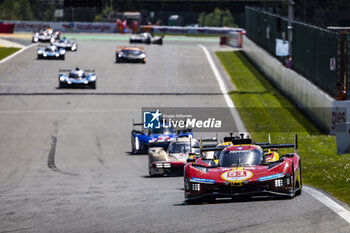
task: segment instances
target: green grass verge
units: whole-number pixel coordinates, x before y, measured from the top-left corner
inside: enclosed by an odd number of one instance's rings
[[[255,141],[267,141],[267,134],[271,132],[272,143],[289,143],[293,142],[293,132],[298,133],[299,150],[299,154],[302,160],[303,182],[326,191],[330,193],[340,200],[350,204],[350,154],[336,155],[336,141],[335,136],[325,135],[318,131],[317,127],[310,122],[304,115],[297,110],[293,104],[289,101],[270,84],[265,78],[247,59],[241,52],[216,52],[216,54],[230,76],[237,89],[230,94],[248,130],[251,134]]]
[[[19,48],[7,47],[0,47],[0,60],[1,60],[10,55],[14,53],[19,50]]]

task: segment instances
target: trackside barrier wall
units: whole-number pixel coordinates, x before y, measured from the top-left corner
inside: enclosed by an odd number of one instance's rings
[[[337,96],[336,84],[338,80],[338,67],[336,63],[331,68],[330,61],[337,61],[338,53],[338,33],[321,28],[315,26],[294,21],[293,26],[292,53],[292,61],[293,59],[292,69],[296,71],[319,87],[324,91],[333,96]],[[246,28],[248,37],[257,44],[283,63],[286,57],[276,57],[275,55],[276,43],[276,39],[288,39],[287,19],[275,14],[251,7],[246,7]]]
[[[319,126],[326,132],[330,132],[332,116],[332,103],[334,99],[313,84],[302,76],[292,70],[285,67],[276,59],[245,36],[243,46],[243,50],[247,55],[265,75],[277,88],[288,96],[292,100]]]
[[[13,33],[14,29],[14,24],[12,23],[4,23],[0,22],[0,33]]]
[[[104,33],[112,33],[116,32],[117,28],[116,27],[116,23],[112,23],[96,22],[91,23],[87,22],[60,22],[40,21],[2,21],[5,23],[14,23],[14,31],[30,31],[28,32],[38,31],[41,29],[50,27],[54,29],[54,30],[58,30],[62,32],[81,32]]]
[[[245,32],[244,29],[240,28],[222,27],[191,27],[171,26],[152,26],[153,33],[159,33],[180,34],[196,34],[217,35],[226,35],[230,33],[231,32]],[[147,28],[147,25],[146,27],[143,28]]]

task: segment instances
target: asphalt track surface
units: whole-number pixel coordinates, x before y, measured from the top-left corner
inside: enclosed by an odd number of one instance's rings
[[[147,64],[116,64],[114,56],[115,47],[128,41],[87,41],[80,41],[78,52],[68,53],[65,61],[36,61],[36,46],[26,50],[0,66],[0,232],[277,232],[350,232],[349,224],[306,192],[291,200],[262,198],[235,202],[225,200],[199,205],[187,205],[184,201],[182,177],[170,177],[148,178],[147,155],[130,155],[130,143],[131,119],[141,119],[141,107],[226,107],[225,102],[203,51],[197,44],[201,43],[212,51],[218,48],[217,42],[170,41],[162,46],[153,45],[145,46],[148,56]],[[57,89],[58,83],[57,77],[59,68],[72,68],[76,66],[89,69],[94,68],[98,77],[97,89]],[[223,69],[218,67],[224,77]]]

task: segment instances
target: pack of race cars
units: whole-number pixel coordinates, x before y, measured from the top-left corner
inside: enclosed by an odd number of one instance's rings
[[[294,136],[294,142],[290,144],[272,144],[271,140],[261,143],[255,142],[249,137],[231,135],[223,138],[220,143],[217,138],[195,138],[190,129],[177,131],[169,126],[163,125],[159,128],[142,131],[133,129],[131,133],[131,150],[133,154],[148,153],[148,160],[149,176],[162,176],[172,174],[184,175],[184,189],[185,201],[191,204],[206,201],[213,201],[217,198],[232,198],[233,200],[243,197],[270,196],[278,196],[292,198],[301,194],[302,188],[301,160],[297,153],[298,146],[297,135]],[[281,155],[277,152],[279,148],[294,148],[294,152]],[[140,123],[133,123],[133,127],[144,125]]]
[[[293,197],[301,194],[302,188],[301,160],[297,153],[297,136],[292,144],[272,144],[270,138],[268,142],[260,143],[255,142],[250,138],[243,135],[225,137],[219,142],[217,137],[195,138],[191,129],[176,130],[169,125],[162,125],[160,127],[137,131],[136,126],[143,126],[143,123],[133,123],[133,129],[131,133],[131,154],[148,154],[148,170],[149,176],[166,176],[172,174],[184,175],[184,194],[186,203],[199,203],[203,201],[212,201],[218,198],[228,198],[237,199],[242,196],[246,197],[265,196],[269,195],[278,196]],[[65,59],[66,51],[77,51],[78,45],[76,41],[65,38],[60,39],[60,33],[49,29],[34,33],[32,42],[51,42],[48,46],[39,45],[37,52],[37,59]],[[94,70],[81,69],[77,67],[73,69],[60,69],[58,77],[59,88],[78,87],[88,87],[96,89],[97,76]],[[135,46],[118,46],[115,53],[115,63],[130,62],[146,63],[147,56],[143,47]],[[149,33],[141,33],[130,38],[130,43],[163,44],[163,37],[154,37]],[[280,155],[277,148],[294,148],[294,152]]]
[[[44,59],[59,60],[64,60],[68,51],[76,52],[78,49],[78,45],[75,40],[71,40],[65,37],[60,38],[61,34],[59,31],[55,31],[51,28],[46,28],[32,34],[32,43],[45,42],[49,42],[50,45],[39,44],[37,50],[37,59],[40,60]],[[88,87],[96,89],[97,75],[89,70],[84,70],[77,67],[77,68],[69,70],[65,69],[63,70],[59,70],[58,80],[59,88],[80,87]],[[143,47],[137,46],[118,46],[115,53],[115,63],[146,63],[147,56]],[[163,37],[155,37],[146,31],[145,33],[141,33],[131,36],[130,43],[135,43],[156,44],[163,45]]]

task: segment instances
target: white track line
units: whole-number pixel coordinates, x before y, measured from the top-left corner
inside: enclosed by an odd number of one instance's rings
[[[311,187],[304,186],[303,189],[305,191],[323,204],[329,208],[350,224],[350,212],[340,205],[322,193]],[[235,108],[234,104],[231,99],[227,92],[227,89],[219,72],[213,61],[209,52],[205,46],[199,45],[202,48],[206,55],[209,63],[212,69],[219,84],[220,89],[223,94],[224,94],[225,100],[228,106],[232,108]],[[238,123],[237,127],[241,126],[245,127],[239,116],[236,110],[233,112],[234,120],[235,118],[237,125]],[[239,130],[243,132],[247,132],[246,128],[245,130],[240,129]]]
[[[233,118],[234,118],[237,125],[237,130],[240,132],[248,132],[245,127],[243,122],[242,121],[232,100],[228,93],[227,89],[222,77],[215,64],[208,50],[205,46],[199,44],[198,46],[202,48],[206,56],[212,70],[214,74],[219,85],[220,90],[223,94],[225,100],[228,107],[232,109],[231,114],[232,112]]]
[[[347,210],[343,207],[325,195],[321,192],[311,187],[305,186],[303,188],[304,192],[305,191],[323,204],[329,208],[350,224],[350,211]]]
[[[9,60],[19,54],[32,47],[36,45],[37,44],[32,44],[30,45],[25,47],[16,52],[9,56],[1,60],[0,63],[1,64]]]

